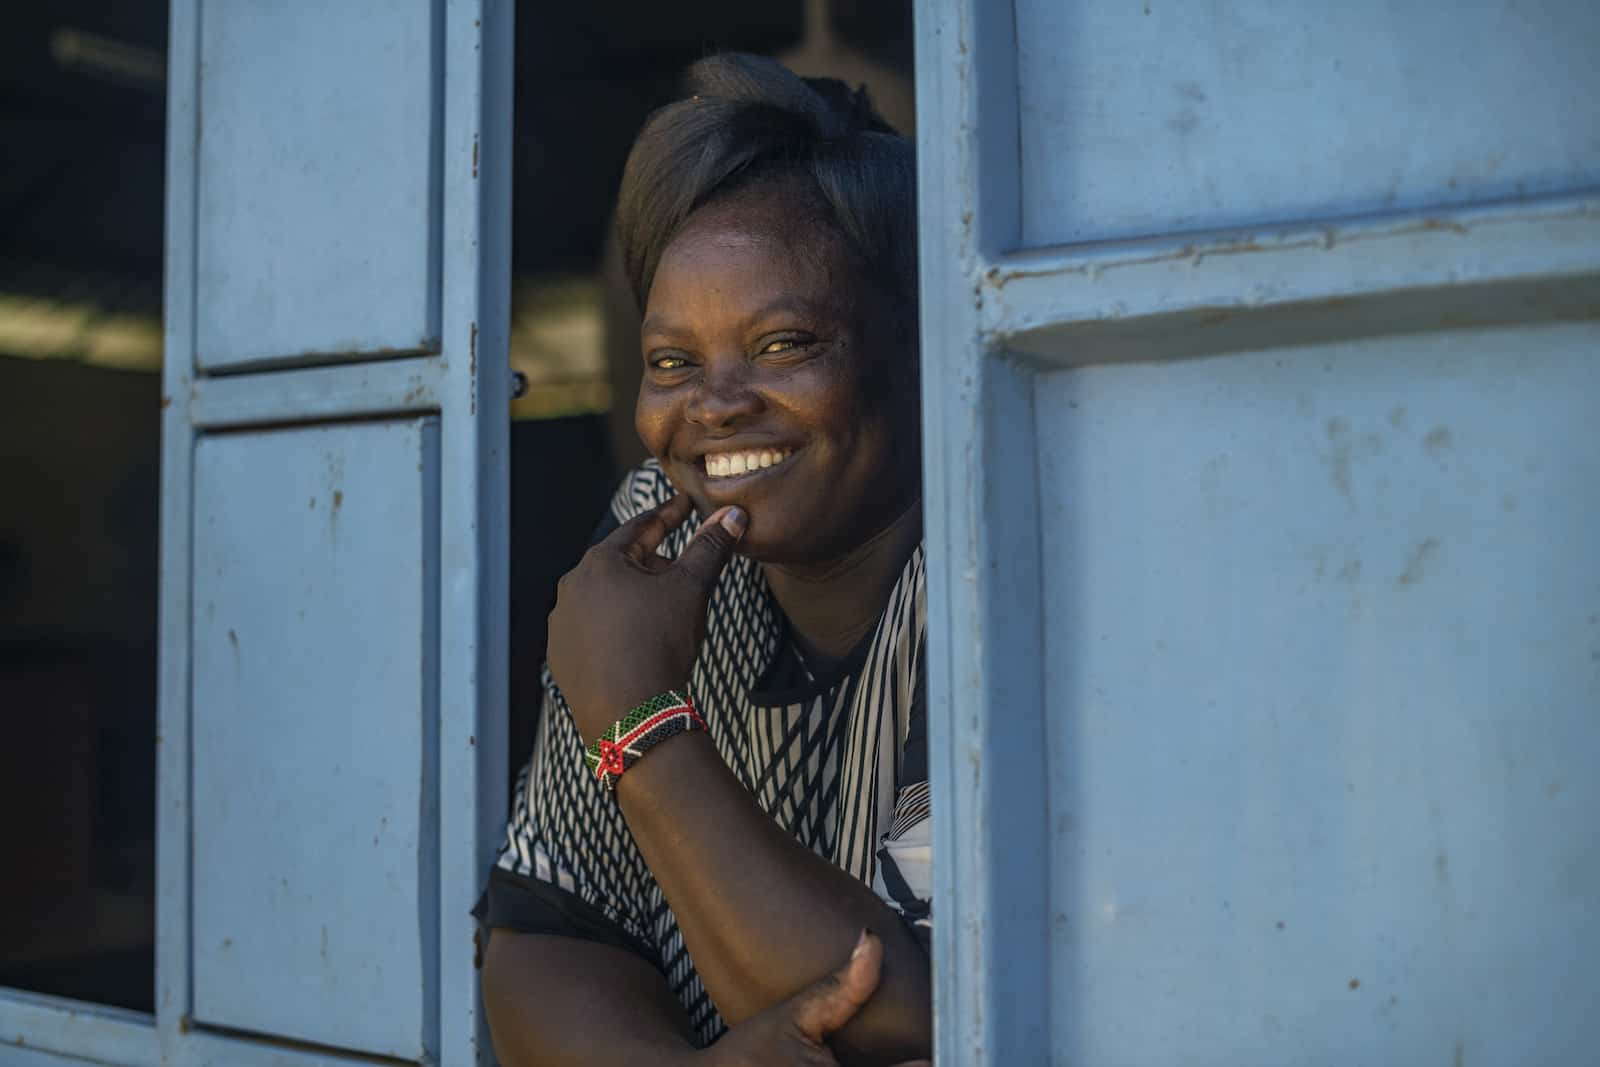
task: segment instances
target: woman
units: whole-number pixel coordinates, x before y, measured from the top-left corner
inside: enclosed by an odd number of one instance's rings
[[[692,96],[652,115],[629,156],[618,211],[619,243],[644,316],[637,430],[654,458],[625,480],[589,554],[562,582],[550,625],[546,700],[532,757],[518,784],[507,840],[486,892],[485,998],[497,1049],[504,1064],[882,1064],[927,1055],[931,1039],[927,945],[929,880],[917,359],[914,171],[911,147],[838,83],[805,82],[769,60],[724,54],[691,70]]]

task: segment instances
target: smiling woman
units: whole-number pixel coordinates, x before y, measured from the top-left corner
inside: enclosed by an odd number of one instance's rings
[[[624,481],[588,555],[563,582],[551,621],[545,704],[533,752],[518,784],[506,840],[481,910],[491,934],[483,983],[498,1052],[505,1063],[893,1063],[928,1054],[930,891],[916,317],[914,166],[911,147],[840,83],[802,80],[771,61],[725,54],[692,70],[693,95],[653,115],[629,158],[618,214],[619,243],[644,316],[636,429],[653,458]]]

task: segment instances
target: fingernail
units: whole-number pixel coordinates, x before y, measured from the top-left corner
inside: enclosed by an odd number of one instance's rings
[[[741,537],[747,525],[747,516],[740,507],[732,506],[726,511],[721,520],[721,525],[735,538]]]
[[[869,928],[864,928],[850,956],[852,961],[858,958],[865,949],[871,932]]]

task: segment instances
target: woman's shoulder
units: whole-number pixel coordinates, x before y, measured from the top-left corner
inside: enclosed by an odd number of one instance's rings
[[[611,514],[618,524],[624,523],[638,515],[665,502],[675,494],[675,490],[656,459],[650,458],[628,472],[623,478],[613,496],[611,503]]]
[[[597,534],[596,540],[637,516],[670,500],[677,492],[655,458],[650,458],[631,470],[624,477],[613,495],[607,519]],[[690,517],[667,537],[659,551],[668,558],[676,558],[701,523],[698,514],[691,513]]]

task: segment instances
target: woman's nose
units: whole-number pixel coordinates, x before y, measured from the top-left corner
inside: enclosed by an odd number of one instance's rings
[[[760,396],[751,386],[744,367],[732,367],[723,369],[708,370],[703,376],[685,411],[688,420],[707,429],[723,428],[758,413],[763,407]]]

